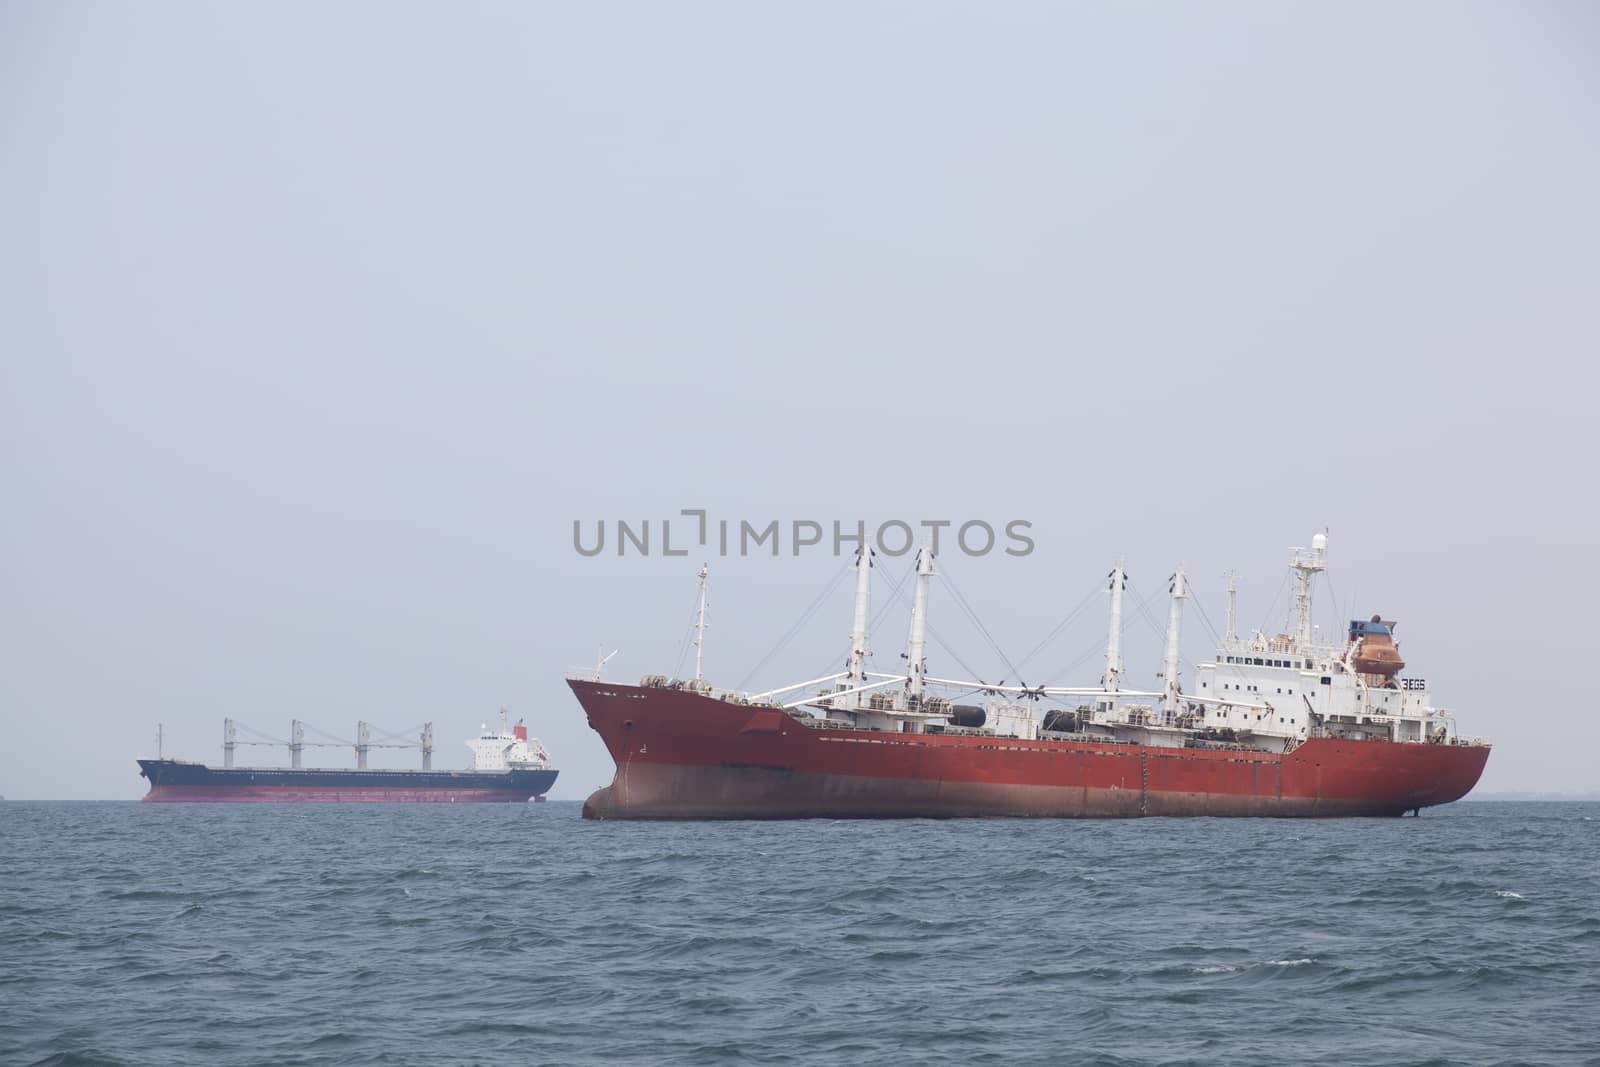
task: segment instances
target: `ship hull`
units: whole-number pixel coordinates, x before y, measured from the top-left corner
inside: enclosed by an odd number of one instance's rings
[[[554,770],[515,770],[497,773],[474,772],[241,768],[215,768],[169,760],[140,760],[141,775],[151,781],[145,802],[306,803],[517,803],[544,796],[559,774]]]
[[[1488,747],[1313,739],[1286,753],[1180,748],[1080,741],[1038,741],[950,734],[898,734],[806,726],[782,711],[725,702],[687,691],[571,681],[572,689],[618,765],[615,779],[588,798],[583,813],[590,818],[778,818],[1235,816],[1288,817],[1392,816],[1458,799],[1474,787],[1488,758]]]

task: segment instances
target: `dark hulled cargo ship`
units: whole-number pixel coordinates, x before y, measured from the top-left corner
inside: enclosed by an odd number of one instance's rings
[[[545,795],[559,774],[556,770],[520,769],[501,772],[244,768],[222,769],[185,761],[140,759],[140,774],[151,782],[145,801],[290,802],[522,802]]]
[[[462,770],[397,770],[365,768],[367,746],[357,742],[357,769],[234,767],[216,768],[197,763],[168,759],[139,759],[140,774],[150,782],[146,802],[517,802],[542,799],[559,776],[543,746],[520,723],[508,730],[503,722],[499,731],[485,730],[466,744],[473,750],[473,768]],[[294,723],[291,759],[298,764],[302,742],[301,723]],[[225,763],[231,764],[235,728],[230,720],[225,733]],[[424,729],[424,762],[431,752],[431,730]],[[364,723],[357,730],[364,738]]]
[[[637,687],[575,677],[568,683],[617,764],[614,781],[588,798],[583,813],[590,818],[950,817],[963,816],[1130,817],[1150,815],[1275,816],[1395,816],[1462,798],[1478,781],[1491,749],[1485,741],[1458,737],[1453,716],[1429,701],[1426,681],[1405,677],[1391,621],[1353,621],[1340,645],[1318,643],[1311,624],[1311,579],[1326,566],[1326,538],[1292,557],[1297,600],[1291,634],[1235,636],[1230,588],[1229,627],[1212,661],[1198,664],[1191,687],[1180,686],[1180,626],[1187,587],[1181,568],[1174,576],[1161,691],[1139,692],[1124,687],[1121,654],[1122,568],[1110,573],[1111,619],[1104,676],[1095,688],[1009,686],[931,678],[925,670],[926,609],[933,554],[920,551],[906,674],[890,675],[866,670],[870,552],[857,558],[856,622],[849,661],[843,673],[762,694],[718,693],[702,681],[648,677]]]

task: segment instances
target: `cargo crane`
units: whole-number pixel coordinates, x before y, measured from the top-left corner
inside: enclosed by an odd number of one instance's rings
[[[377,741],[372,740],[372,724],[358,720],[354,742],[339,738],[299,719],[292,719],[289,740],[273,737],[229,717],[224,722],[223,752],[225,769],[235,768],[235,750],[237,746],[288,747],[291,769],[302,769],[305,747],[354,748],[357,769],[368,769],[368,755],[371,749],[420,749],[423,770],[430,770],[433,751],[433,733],[431,721],[402,731],[380,733]],[[401,741],[397,738],[420,731],[417,741]],[[305,741],[306,730],[326,740]],[[238,734],[242,730],[257,739],[240,740]]]

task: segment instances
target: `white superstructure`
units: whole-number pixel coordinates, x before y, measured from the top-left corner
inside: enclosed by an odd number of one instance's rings
[[[502,707],[500,715],[500,726],[498,731],[491,732],[486,724],[482,726],[480,736],[464,742],[473,754],[472,770],[495,772],[526,769],[541,770],[550,768],[551,760],[548,752],[537,738],[530,738],[525,725],[520,721],[513,727],[508,727],[509,711]]]

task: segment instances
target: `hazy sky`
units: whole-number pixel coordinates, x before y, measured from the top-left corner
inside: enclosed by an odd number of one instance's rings
[[[677,665],[701,559],[578,557],[572,520],[655,518],[702,506],[716,519],[1032,521],[1034,554],[939,561],[1014,663],[1096,587],[1119,554],[1161,624],[1166,577],[1181,559],[1213,624],[1222,626],[1224,570],[1241,570],[1241,623],[1279,629],[1286,548],[1330,528],[1333,593],[1317,610],[1326,628],[1345,610],[1397,618],[1404,656],[1470,732],[1496,740],[1481,789],[1600,789],[1600,727],[1584,680],[1595,661],[1596,387],[1600,382],[1600,10],[1590,3],[1224,4],[138,4],[0,1],[0,793],[13,798],[136,798],[159,721],[171,755],[217,761],[224,715],[280,737],[294,715],[343,737],[360,717],[396,729],[432,719],[442,767],[464,765],[463,738],[507,703],[549,744],[563,772],[554,796],[578,799],[611,777],[611,762],[562,682],[564,669],[619,646],[608,675],[629,680]],[[742,681],[844,564],[819,554],[715,560],[706,674],[723,687]],[[851,622],[847,583],[752,684],[779,685],[839,667]],[[1105,622],[1098,602],[1036,657],[1030,682],[1092,683]],[[1009,673],[938,582],[932,624],[977,672]],[[1161,639],[1130,603],[1127,657],[1134,683],[1154,682]],[[898,665],[907,613],[891,607],[874,639],[880,669]],[[1209,637],[1193,611],[1185,653],[1203,658]],[[349,766],[351,753],[329,748],[307,761]],[[932,673],[962,672],[935,644]]]

